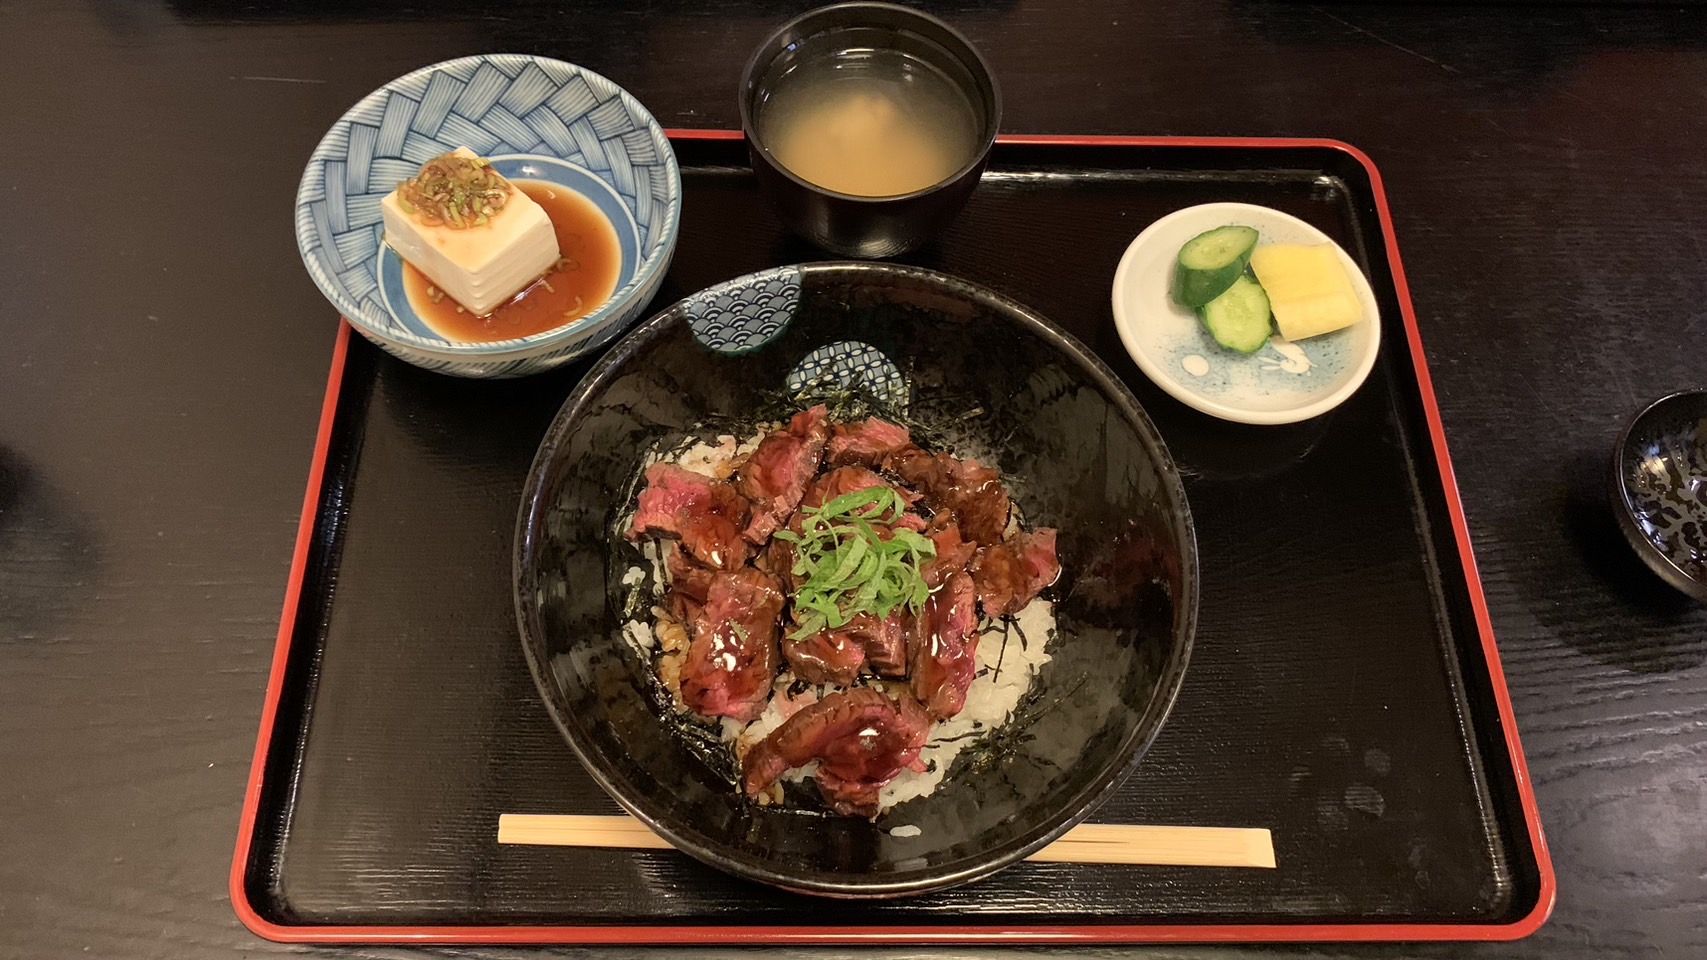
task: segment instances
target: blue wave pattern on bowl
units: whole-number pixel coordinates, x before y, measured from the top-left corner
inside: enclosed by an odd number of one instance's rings
[[[745,275],[702,291],[683,302],[683,311],[696,342],[720,353],[738,355],[754,352],[778,337],[794,318],[801,298],[802,273],[797,266],[786,266]],[[909,399],[908,383],[900,370],[886,354],[863,341],[847,340],[820,346],[804,356],[786,378],[785,388],[796,393],[814,386],[828,386],[841,390],[861,388],[894,409],[905,409]]]
[[[797,393],[812,387],[829,387],[839,391],[860,390],[872,395],[894,410],[905,410],[909,400],[908,383],[901,371],[885,353],[862,341],[848,340],[828,344],[813,350],[788,374],[785,383],[788,390]]]
[[[720,353],[738,355],[757,350],[780,335],[792,320],[801,298],[801,274],[798,267],[788,266],[749,274],[703,290],[683,303],[691,331],[698,342]]]
[[[315,282],[357,329],[388,351],[422,367],[469,376],[516,376],[543,370],[600,346],[639,316],[662,281],[676,239],[680,205],[679,171],[666,136],[644,107],[606,78],[561,61],[518,54],[493,54],[438,63],[397,79],[357,103],[327,134],[310,159],[298,192],[295,219],[299,249]],[[482,155],[528,155],[559,160],[601,180],[622,201],[637,233],[641,261],[636,271],[603,307],[573,325],[523,338],[479,344],[451,343],[423,326],[399,322],[382,300],[379,273],[383,243],[381,199],[431,157],[464,145]]]

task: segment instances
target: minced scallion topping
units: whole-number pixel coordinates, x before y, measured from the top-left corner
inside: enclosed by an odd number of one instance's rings
[[[446,225],[458,229],[484,225],[505,206],[513,187],[483,158],[444,153],[426,162],[415,177],[400,184],[397,196],[402,209],[426,226]]]
[[[788,635],[796,641],[826,629],[843,627],[856,615],[866,612],[885,619],[903,602],[916,614],[922,610],[929,593],[920,566],[935,557],[935,545],[930,539],[908,529],[888,527],[901,519],[907,505],[895,489],[883,485],[842,495],[819,507],[802,508],[806,517],[799,535],[787,530],[777,531],[775,537],[795,542],[796,556],[793,574],[804,578],[794,598],[798,628]]]

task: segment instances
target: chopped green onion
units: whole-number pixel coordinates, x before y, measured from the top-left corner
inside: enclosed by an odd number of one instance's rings
[[[934,542],[914,531],[889,527],[905,515],[907,503],[898,491],[884,485],[842,495],[821,506],[803,508],[802,531],[780,530],[774,536],[797,545],[793,574],[802,580],[793,600],[797,627],[789,636],[797,641],[827,628],[843,627],[854,617],[867,612],[883,619],[904,603],[917,614],[930,594],[919,568],[935,556]]]
[[[402,209],[428,226],[446,225],[457,229],[486,224],[506,205],[513,188],[488,162],[481,158],[448,153],[427,160],[416,176],[400,184],[397,195]]]

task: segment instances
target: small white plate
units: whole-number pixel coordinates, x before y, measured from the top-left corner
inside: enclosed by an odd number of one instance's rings
[[[1240,203],[1213,203],[1182,209],[1157,220],[1129,245],[1116,271],[1111,297],[1116,327],[1126,349],[1144,373],[1170,395],[1196,409],[1227,420],[1253,424],[1284,424],[1319,416],[1340,404],[1361,386],[1373,366],[1379,347],[1381,325],[1378,307],[1366,277],[1345,251],[1335,245],[1364,309],[1364,319],[1350,328],[1292,343],[1275,336],[1257,353],[1246,357],[1217,345],[1194,312],[1172,301],[1171,286],[1179,250],[1186,242],[1206,230],[1235,223],[1257,228],[1260,246],[1276,243],[1329,244],[1331,239],[1305,221],[1266,207]]]

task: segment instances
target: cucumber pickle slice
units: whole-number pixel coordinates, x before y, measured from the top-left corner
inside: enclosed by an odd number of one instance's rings
[[[1261,349],[1272,333],[1271,308],[1267,294],[1256,280],[1241,274],[1227,290],[1201,308],[1199,313],[1212,338],[1223,347],[1248,355]]]
[[[1182,247],[1178,257],[1172,293],[1176,302],[1183,306],[1194,309],[1201,308],[1227,291],[1243,275],[1258,238],[1258,231],[1250,226],[1228,225],[1207,231],[1193,238]]]

